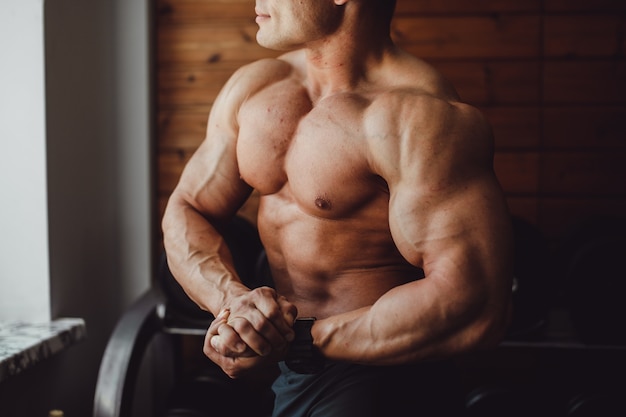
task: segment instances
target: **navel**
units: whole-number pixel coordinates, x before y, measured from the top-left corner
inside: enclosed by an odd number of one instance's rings
[[[322,197],[318,197],[317,199],[316,197],[315,203],[316,207],[322,210],[331,210],[332,206],[331,202],[327,199]]]

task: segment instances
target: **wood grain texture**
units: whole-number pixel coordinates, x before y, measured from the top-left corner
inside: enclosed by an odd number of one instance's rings
[[[391,35],[399,45],[430,63],[455,85],[463,100],[481,109],[493,127],[496,151],[494,168],[506,194],[511,212],[539,225],[548,237],[557,238],[577,218],[590,214],[626,213],[626,50],[626,3],[622,0],[399,0]],[[237,68],[254,60],[279,54],[256,45],[253,0],[156,0],[155,5],[156,26],[157,126],[157,190],[160,215],[185,163],[204,138],[208,114],[219,90]],[[247,218],[254,219],[257,195],[241,210]]]

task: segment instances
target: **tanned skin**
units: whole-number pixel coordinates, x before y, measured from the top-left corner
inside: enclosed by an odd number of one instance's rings
[[[493,347],[503,339],[510,314],[512,267],[512,244],[509,214],[493,169],[493,141],[490,128],[477,109],[461,102],[453,87],[427,63],[400,50],[389,37],[389,23],[373,5],[378,0],[257,0],[258,43],[266,47],[288,51],[277,59],[262,60],[240,68],[224,86],[209,115],[206,138],[187,165],[168,203],[163,222],[166,252],[173,274],[196,304],[217,316],[207,332],[203,351],[233,379],[273,367],[283,358],[293,337],[292,325],[297,315],[318,317],[312,329],[314,343],[326,358],[373,365],[389,365],[444,358],[470,350]],[[255,189],[259,194],[258,227],[276,287],[250,290],[242,284],[220,232]]]

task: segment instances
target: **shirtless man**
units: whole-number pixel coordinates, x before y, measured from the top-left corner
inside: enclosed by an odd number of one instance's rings
[[[454,90],[432,67],[394,46],[389,34],[394,7],[392,0],[256,0],[257,43],[265,47],[288,52],[276,59],[267,59],[244,66],[235,73],[218,96],[209,117],[206,138],[187,165],[169,201],[163,221],[166,251],[172,271],[190,297],[202,308],[217,316],[206,335],[204,353],[234,379],[279,363],[282,374],[273,385],[277,396],[275,415],[295,416],[317,410],[325,417],[351,400],[333,398],[324,406],[324,391],[336,394],[349,384],[317,389],[317,400],[301,398],[305,386],[315,385],[312,376],[291,371],[282,361],[292,353],[295,317],[316,317],[308,322],[313,352],[323,358],[322,373],[314,375],[315,381],[335,366],[345,366],[326,380],[343,378],[356,368],[359,382],[372,372],[380,384],[378,370],[407,368],[409,364],[425,364],[475,349],[493,347],[503,338],[510,313],[512,266],[510,221],[504,199],[492,168],[493,146],[490,128],[477,110],[461,102]],[[269,259],[275,287],[250,290],[238,277],[219,231],[256,189],[259,194],[258,229]],[[368,401],[385,402],[371,386],[352,393],[363,409],[352,403],[339,416],[381,415]]]

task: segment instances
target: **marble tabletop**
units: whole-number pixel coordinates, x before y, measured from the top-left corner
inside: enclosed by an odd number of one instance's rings
[[[62,318],[48,322],[37,323],[15,322],[0,322],[0,383],[14,375],[79,342],[86,338],[86,328],[84,320],[79,318]]]

